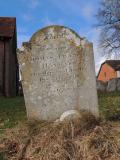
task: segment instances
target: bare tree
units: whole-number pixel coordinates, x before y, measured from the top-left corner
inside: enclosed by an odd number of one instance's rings
[[[120,0],[101,0],[101,4],[97,14],[97,18],[98,22],[97,26],[99,27],[101,32],[100,37],[100,48],[101,46],[104,50],[104,55],[108,57],[115,56],[120,57]]]

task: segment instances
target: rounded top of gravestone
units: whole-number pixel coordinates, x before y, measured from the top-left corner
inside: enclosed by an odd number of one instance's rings
[[[81,43],[81,39],[82,40],[85,38],[81,38],[76,32],[69,28],[64,26],[54,25],[50,26],[48,26],[39,30],[35,33],[34,33],[29,42],[32,44],[39,44],[44,41],[47,40],[45,41],[50,40],[56,40],[56,38],[58,39],[65,38],[69,40],[74,40],[74,41],[78,47]]]

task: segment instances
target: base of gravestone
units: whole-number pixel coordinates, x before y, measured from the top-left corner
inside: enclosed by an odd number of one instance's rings
[[[73,122],[78,120],[80,123],[80,120],[82,124],[83,120],[87,118],[89,122],[89,118],[90,120],[91,118],[97,120],[98,122],[100,118],[99,115],[96,116],[90,112],[84,110],[78,111],[80,110],[68,110],[64,112],[56,119],[54,120],[40,120],[36,119],[28,118],[28,124],[31,126],[35,126],[41,124],[45,124],[54,123],[56,124],[68,122]]]
[[[99,116],[96,116],[89,112],[84,110],[79,111],[77,110],[69,110],[65,112],[59,117],[61,118],[57,119],[57,122],[71,121],[74,120],[72,121],[79,119],[79,120],[82,119],[80,120],[86,119],[87,116],[88,118],[88,119],[92,117],[94,117],[97,121],[99,118]]]
[[[81,116],[80,112],[79,112],[76,110],[69,110],[65,112],[60,116],[60,121],[69,120],[77,118],[80,118]]]

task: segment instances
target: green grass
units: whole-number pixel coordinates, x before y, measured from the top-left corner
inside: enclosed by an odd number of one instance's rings
[[[20,121],[25,121],[26,119],[26,113],[25,108],[24,99],[23,97],[19,97],[11,98],[0,97],[0,128],[2,129],[6,128],[10,128],[14,126]]]
[[[26,112],[25,108],[24,99],[23,97],[19,97],[11,98],[0,97],[0,132],[4,132],[2,131],[6,128],[10,128],[14,127],[17,123],[22,121],[26,121]],[[113,93],[100,93],[98,94],[99,100],[99,105],[100,113],[101,117],[107,120],[116,120],[120,119],[120,92],[115,92]]]
[[[4,160],[4,156],[1,152],[0,155],[0,160]]]
[[[110,93],[98,93],[99,107],[100,111],[100,115],[103,119],[110,120],[120,120],[120,92],[112,92]]]

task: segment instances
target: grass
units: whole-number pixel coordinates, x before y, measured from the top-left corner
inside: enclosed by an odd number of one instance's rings
[[[25,121],[26,119],[26,114],[24,101],[23,97],[8,98],[0,97],[0,127],[1,129],[10,128],[16,125],[16,123],[17,125],[19,121]]]
[[[108,122],[102,123],[96,120],[94,116],[87,113],[85,113],[80,117],[71,121],[56,122],[41,122],[33,124],[32,126],[28,124],[20,124],[14,128],[8,130],[4,135],[5,138],[1,139],[1,143],[3,146],[1,152],[3,156],[3,160],[74,160],[120,160],[120,137],[117,135],[120,135],[120,125],[108,123]]]
[[[0,144],[5,144],[5,147],[1,147],[2,151],[0,149],[0,160],[10,159],[12,160],[26,158],[25,156],[29,157],[33,157],[33,160],[39,159],[42,160],[53,160],[53,157],[55,157],[55,160],[61,159],[66,160],[66,159],[87,160],[98,159],[107,160],[111,160],[115,159],[118,160],[120,157],[120,121],[116,122],[109,121],[104,123],[103,121],[99,122],[95,121],[94,117],[87,116],[82,119],[65,124],[56,124],[45,122],[41,122],[38,124],[32,126],[28,126],[28,124],[24,123],[27,119],[26,114],[25,106],[23,97],[8,98],[0,97]],[[101,118],[107,120],[120,120],[120,92],[114,92],[112,93],[98,93],[99,106]],[[7,159],[4,157],[8,156]],[[18,123],[22,121],[23,123]]]
[[[104,119],[109,120],[120,120],[120,92],[112,92],[110,93],[98,93],[99,107],[100,112],[100,116]]]
[[[8,98],[0,97],[0,128],[1,128],[0,132],[4,131],[2,129],[8,128],[12,128],[13,127],[17,124],[22,121],[26,121],[26,113],[24,101],[24,98],[22,97]],[[107,120],[116,120],[120,119],[120,92],[113,92],[111,93],[98,93],[99,105],[100,113],[101,117]]]

